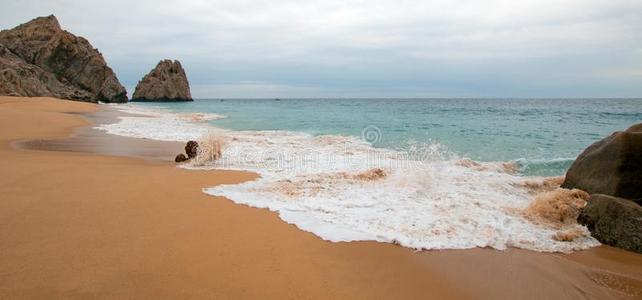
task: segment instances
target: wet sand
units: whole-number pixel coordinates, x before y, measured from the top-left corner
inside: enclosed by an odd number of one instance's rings
[[[184,143],[124,137],[107,134],[103,131],[94,128],[90,126],[84,126],[79,128],[75,128],[70,136],[62,139],[35,139],[14,143],[15,147],[41,150],[75,152],[93,153],[116,156],[126,156],[147,159],[173,162],[176,154],[184,152]],[[79,112],[74,114],[81,117],[92,124],[110,124],[118,121],[117,117],[127,115],[108,106],[103,106],[100,110],[89,112]]]
[[[642,295],[642,255],[604,246],[571,254],[548,254],[516,249],[501,251],[482,249],[417,252],[390,244],[371,242],[329,243],[281,221],[275,213],[235,204],[225,198],[209,196],[201,192],[202,187],[253,180],[253,173],[225,171],[193,171],[176,168],[172,159],[183,148],[180,144],[110,136],[88,127],[93,122],[113,122],[114,113],[104,106],[45,98],[0,97],[0,298],[324,298],[353,298],[516,299],[639,299]]]

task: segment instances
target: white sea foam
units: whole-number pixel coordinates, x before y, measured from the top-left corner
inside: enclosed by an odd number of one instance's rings
[[[223,185],[203,189],[207,194],[224,196],[237,203],[276,211],[283,220],[327,240],[336,242],[366,240],[397,243],[406,247],[421,249],[460,249],[478,247],[489,247],[500,249],[515,247],[540,251],[558,251],[565,252],[593,247],[600,244],[588,234],[587,229],[574,223],[552,226],[544,222],[534,222],[524,214],[534,197],[525,182],[532,183],[543,178],[529,178],[514,174],[515,168],[507,163],[482,163],[456,158],[437,144],[427,145],[410,153],[374,148],[359,139],[345,136],[317,136],[285,131],[233,131],[207,127],[199,121],[187,120],[179,115],[161,111],[142,109],[134,105],[118,106],[127,112],[143,116],[123,116],[118,123],[98,126],[112,134],[161,140],[185,141],[197,138],[209,131],[216,130],[218,135],[227,139],[222,158],[210,164],[198,167],[187,164],[185,168],[214,168],[255,171],[262,176],[258,180],[235,185]],[[387,176],[370,180],[358,175],[374,168],[382,168]],[[579,231],[578,237],[570,241],[559,241],[553,238],[559,231]]]
[[[122,104],[120,105],[111,105],[116,109],[127,113],[127,115],[119,117],[119,121],[115,123],[98,125],[96,128],[105,131],[110,134],[140,138],[145,138],[166,141],[182,141],[195,140],[207,132],[208,128],[202,125],[200,120],[192,120],[184,114],[175,114],[156,108],[145,108],[131,104]]]

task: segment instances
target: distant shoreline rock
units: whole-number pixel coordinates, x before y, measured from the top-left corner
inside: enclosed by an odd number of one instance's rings
[[[191,94],[188,80],[185,72],[178,60],[170,60],[166,59],[160,61],[154,69],[153,69],[139,81],[132,97],[132,101],[147,102],[180,101],[193,101]]]
[[[112,69],[108,67],[101,53],[90,44],[86,39],[74,35],[62,29],[55,16],[51,15],[46,17],[39,17],[12,29],[0,31],[0,95],[31,97],[45,96],[78,101],[120,103],[128,101],[126,90],[120,83]]]

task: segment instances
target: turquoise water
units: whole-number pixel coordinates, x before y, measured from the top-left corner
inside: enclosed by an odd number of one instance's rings
[[[365,128],[376,130],[379,135],[373,146],[404,150],[421,145],[439,143],[449,153],[479,161],[517,161],[524,175],[563,175],[578,154],[590,144],[617,130],[623,130],[635,123],[642,122],[642,99],[280,99],[199,99],[193,102],[181,103],[140,103],[141,106],[161,107],[176,112],[193,112],[214,113],[227,116],[223,119],[210,121],[210,125],[236,130],[283,130],[303,132],[315,135],[347,135],[361,137]]]

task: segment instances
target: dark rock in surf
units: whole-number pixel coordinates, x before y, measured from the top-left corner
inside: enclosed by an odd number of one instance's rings
[[[188,160],[188,159],[185,155],[181,153],[182,154],[178,154],[175,158],[175,162],[178,163],[183,162]]]
[[[635,125],[624,131],[617,132],[591,145],[579,155],[566,174],[562,187],[569,189],[575,188],[583,190],[591,194],[604,194],[634,200],[637,204],[642,204],[642,123]]]
[[[188,141],[185,147],[185,151],[187,155],[190,159],[196,157],[198,152],[198,142],[194,141]]]
[[[642,207],[634,202],[629,200],[600,194],[594,194],[589,198],[587,206],[582,210],[578,218],[579,223],[587,226],[593,237],[605,244],[631,251],[642,253]]]

